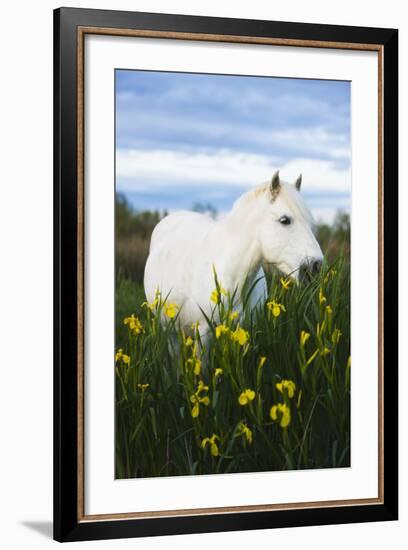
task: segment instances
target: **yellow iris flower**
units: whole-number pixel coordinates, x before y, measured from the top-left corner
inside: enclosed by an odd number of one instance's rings
[[[144,307],[147,308],[151,311],[154,312],[154,311],[156,307],[158,302],[155,299],[154,301],[150,303],[146,301],[141,304],[143,308]]]
[[[209,444],[211,455],[216,458],[219,454],[219,450],[218,446],[216,442],[218,440],[220,440],[220,437],[215,434],[214,433],[211,437],[207,437],[203,439],[201,443],[201,446],[204,450]]]
[[[239,343],[239,345],[244,346],[245,344],[249,339],[249,333],[242,328],[238,326],[235,331],[234,330],[231,334],[231,339]]]
[[[190,337],[192,336],[188,336],[185,341],[185,343],[184,341],[186,347],[188,347],[193,345],[193,339]]]
[[[332,268],[327,274],[324,280],[326,284],[329,280],[329,278],[334,279],[337,273],[337,271],[336,270]]]
[[[289,290],[290,285],[292,281],[289,279],[280,278],[280,282],[284,290]]]
[[[270,415],[271,419],[275,421],[279,421],[281,428],[286,428],[290,424],[291,418],[290,408],[286,404],[281,403],[272,406],[270,410]]]
[[[310,337],[310,333],[306,332],[307,331],[302,330],[300,334],[300,346],[303,348]]]
[[[117,352],[115,356],[115,361],[117,362],[121,360],[124,364],[129,365],[130,363],[130,356],[126,354],[123,353],[123,349],[121,347]]]
[[[187,359],[186,364],[192,366],[194,374],[197,376],[199,375],[201,371],[201,367],[202,363],[200,359],[196,357],[191,358]]]
[[[253,434],[251,430],[244,422],[240,422],[238,426],[238,430],[237,435],[243,435],[246,439],[249,444],[251,444],[253,440]]]
[[[217,287],[216,289],[212,291],[210,298],[210,299],[213,303],[218,304],[221,302],[221,296],[227,296],[227,291],[221,286],[220,286],[218,291]]]
[[[282,311],[286,313],[286,309],[284,305],[276,302],[273,300],[266,304],[268,309],[270,310],[275,318],[279,316],[280,315]]]
[[[342,332],[337,328],[335,328],[332,334],[332,341],[334,345],[336,345],[338,344],[340,339],[342,335]]]
[[[291,399],[293,398],[296,390],[296,386],[294,382],[290,380],[281,380],[281,382],[275,384],[278,391],[282,394],[286,392],[290,400]]]
[[[216,338],[219,339],[222,334],[225,334],[229,332],[229,328],[224,324],[223,324],[216,326],[215,332]]]
[[[165,304],[164,308],[164,312],[167,317],[171,319],[175,317],[177,313],[178,309],[178,305],[174,303],[168,303],[170,304]]]
[[[324,296],[322,288],[320,288],[319,293],[319,303],[322,304],[325,302],[326,302],[326,297]]]
[[[256,393],[252,390],[248,388],[241,392],[241,393],[238,399],[239,405],[244,406],[254,400]]]
[[[142,307],[146,307],[147,308],[151,311],[154,312],[154,311],[158,305],[161,300],[161,294],[159,290],[156,290],[155,297],[154,301],[150,303],[146,301],[142,303]]]
[[[128,326],[130,332],[137,335],[144,331],[144,330],[143,326],[138,317],[136,317],[133,313],[130,317],[126,317],[124,320],[124,324]]]
[[[191,414],[193,418],[197,418],[199,416],[200,408],[200,404],[205,405],[203,406],[208,406],[210,402],[209,396],[201,396],[200,394],[204,391],[208,391],[208,386],[206,386],[202,380],[200,380],[196,392],[190,396],[190,400],[193,405],[192,409]]]

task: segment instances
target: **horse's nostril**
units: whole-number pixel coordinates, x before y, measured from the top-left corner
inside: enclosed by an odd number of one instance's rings
[[[311,270],[313,274],[317,274],[321,269],[322,265],[322,261],[318,260],[316,260],[312,262],[311,266]]]
[[[299,276],[300,280],[310,280],[318,274],[322,266],[322,261],[318,260],[309,260],[300,266],[299,272]]]

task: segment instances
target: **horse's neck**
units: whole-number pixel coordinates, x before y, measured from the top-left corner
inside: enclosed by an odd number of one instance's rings
[[[224,271],[227,276],[229,287],[236,289],[240,292],[245,282],[251,284],[254,278],[258,272],[262,261],[261,248],[257,236],[255,224],[250,219],[244,218],[232,212],[225,220],[223,226],[225,245],[223,252],[225,260],[224,262]]]

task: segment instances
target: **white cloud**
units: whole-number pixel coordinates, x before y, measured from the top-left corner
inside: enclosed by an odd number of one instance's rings
[[[293,181],[301,171],[303,175],[303,186],[308,192],[315,191],[321,193],[340,192],[348,194],[351,190],[351,171],[347,168],[339,169],[333,161],[305,158],[296,158],[279,165],[277,160],[264,155],[243,153],[226,150],[220,150],[214,153],[204,152],[191,153],[169,150],[156,150],[118,149],[116,158],[117,176],[119,180],[119,191],[140,191],[145,188],[152,192],[152,186],[170,183],[175,186],[198,185],[202,187],[203,183],[228,185],[246,189],[266,181],[270,178],[275,169],[279,169],[283,180]]]
[[[247,149],[264,148],[281,152],[280,154],[286,156],[295,152],[307,156],[311,155],[349,161],[350,157],[350,147],[348,134],[331,131],[323,126],[301,127],[292,126],[288,127],[261,126],[255,123],[231,118],[227,119],[221,118],[217,120],[177,113],[146,110],[145,112],[123,112],[118,117],[118,123],[122,132],[127,132],[135,136],[149,136],[153,132],[156,138],[164,134],[166,142],[171,143],[171,134],[176,142],[188,143],[190,138],[196,146],[217,146],[221,143],[236,143]],[[130,137],[128,143],[133,143]],[[159,127],[161,132],[156,132]]]
[[[196,105],[197,103],[210,106],[221,106],[228,105],[228,109],[237,113],[250,114],[264,109],[267,114],[276,112],[300,116],[317,116],[331,122],[342,120],[344,116],[344,110],[348,108],[345,102],[337,103],[334,110],[333,103],[328,96],[283,91],[271,94],[272,88],[258,87],[256,78],[252,83],[242,87],[239,94],[236,87],[222,85],[216,80],[182,84],[175,82],[171,85],[160,90],[155,90],[154,97],[149,96],[148,100],[150,105],[154,102],[156,108],[171,104],[183,108],[190,103]],[[146,97],[133,90],[120,91],[117,96],[118,101],[128,105],[134,102],[146,101]]]

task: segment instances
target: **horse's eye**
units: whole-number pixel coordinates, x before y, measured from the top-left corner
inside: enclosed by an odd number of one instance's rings
[[[288,216],[284,215],[279,220],[279,222],[283,225],[290,225],[292,221]]]

